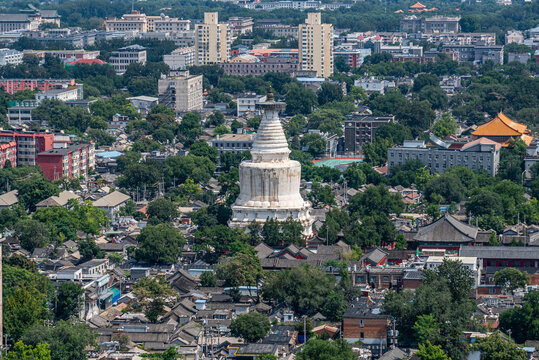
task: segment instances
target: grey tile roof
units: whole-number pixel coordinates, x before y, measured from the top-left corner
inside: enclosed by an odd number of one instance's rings
[[[464,223],[458,220],[450,214],[445,214],[444,216],[432,223],[419,229],[417,233],[414,237],[414,241],[427,242],[468,242],[473,241],[476,239],[478,232],[478,228]]]
[[[408,358],[408,354],[399,348],[395,348],[385,353],[380,359],[381,360],[400,360]]]
[[[460,256],[465,257],[476,257],[482,259],[529,259],[534,260],[539,259],[539,247],[523,247],[501,246],[461,246],[459,253]]]

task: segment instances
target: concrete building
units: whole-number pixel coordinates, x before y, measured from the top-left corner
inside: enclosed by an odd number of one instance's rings
[[[56,10],[40,10],[33,8],[20,10],[20,12],[15,14],[0,14],[0,32],[9,32],[25,30],[38,30],[40,25],[46,23],[52,23],[60,26],[60,18]]]
[[[19,91],[28,90],[34,90],[47,91],[53,89],[72,87],[76,85],[74,79],[0,79],[0,86],[9,94],[13,94]]]
[[[257,104],[266,101],[266,96],[262,95],[250,94],[252,95],[247,95],[238,97],[236,101],[237,105],[237,111],[236,115],[241,116],[247,113],[251,113],[255,114],[260,115],[260,111],[256,107]]]
[[[383,95],[385,93],[385,89],[390,88],[394,88],[397,86],[393,80],[388,80],[380,79],[373,77],[369,78],[362,78],[354,80],[354,85],[362,88],[369,94],[373,92],[377,92]]]
[[[9,142],[0,144],[0,168],[4,168],[6,164],[6,161],[10,161],[11,165],[11,167],[16,167],[17,165],[17,144],[14,140]]]
[[[525,53],[509,52],[508,55],[508,63],[515,61],[523,64],[527,64],[531,57],[531,53]]]
[[[344,134],[345,146],[345,153],[357,154],[361,152],[362,145],[365,143],[369,143],[373,141],[376,134],[376,129],[381,126],[395,120],[393,116],[383,116],[361,115],[353,115],[345,119],[345,130]]]
[[[29,100],[17,101],[10,102],[8,108],[7,117],[9,124],[13,127],[17,127],[25,123],[31,122],[32,118],[31,114],[32,110],[38,106],[38,101],[34,99]]]
[[[296,26],[278,24],[279,25],[266,26],[264,27],[258,26],[264,30],[272,34],[273,36],[278,37],[291,38],[298,39],[299,34],[298,31],[298,27]]]
[[[273,101],[273,94],[269,92],[266,102],[259,103],[258,106],[263,115],[262,120],[251,150],[252,160],[242,161],[239,167],[240,193],[232,208],[233,214],[228,226],[235,227],[246,227],[254,221],[262,224],[269,218],[279,221],[285,221],[290,217],[301,222],[303,229],[303,235],[308,236],[312,235],[312,219],[310,213],[311,204],[303,200],[300,191],[301,163],[289,159],[290,150],[279,119],[279,112],[284,110],[286,104]]]
[[[171,70],[183,70],[190,66],[195,65],[195,47],[182,47],[184,48],[179,48],[175,50],[170,54],[164,55],[164,62],[169,66]]]
[[[351,50],[336,50],[334,53],[334,60],[338,57],[344,58],[346,62],[350,67],[352,69],[359,67],[362,65],[365,57],[371,55],[371,49],[355,49]]]
[[[460,32],[460,24],[459,26],[460,17],[452,17],[436,16],[428,18],[413,16],[406,16],[400,20],[400,31],[411,33],[456,33]]]
[[[82,98],[82,96],[79,96],[79,91],[75,88],[69,88],[65,89],[54,89],[46,91],[36,93],[35,98],[38,102],[38,103],[46,99],[51,100],[59,100],[65,102],[71,100],[78,100]]]
[[[53,134],[43,133],[10,131],[2,131],[0,134],[0,143],[8,143],[15,141],[17,145],[17,166],[27,165],[29,166],[33,166],[37,165],[37,157],[38,153],[49,150],[53,148],[54,136]]]
[[[404,164],[409,160],[418,160],[424,163],[427,168],[433,173],[442,173],[447,169],[456,166],[464,166],[474,170],[483,170],[493,176],[496,175],[500,159],[500,154],[501,144],[486,138],[481,138],[465,144],[459,144],[455,143],[451,144],[446,143],[433,136],[431,140],[435,145],[427,147],[424,141],[405,141],[403,145],[395,146],[388,150],[388,173],[390,173],[392,167]]]
[[[523,31],[513,30],[509,30],[506,35],[505,38],[505,43],[506,45],[512,43],[522,44],[524,41],[524,36],[522,32]]]
[[[139,112],[143,114],[147,114],[153,107],[159,104],[159,99],[155,97],[145,96],[137,96],[135,97],[131,97],[127,99],[130,100],[130,101],[133,107],[137,108]]]
[[[235,153],[240,153],[246,151],[250,151],[256,134],[224,134],[222,135],[217,135],[215,139],[211,140],[211,146],[217,148],[219,154],[226,152]]]
[[[23,50],[23,56],[36,56],[43,59],[48,55],[57,57],[63,61],[89,60],[97,59],[100,54],[100,51],[74,50]]]
[[[171,18],[167,16],[162,15],[159,19],[155,19],[153,22],[153,31],[158,32],[163,32],[176,33],[184,31],[187,31],[191,29],[191,20],[186,20],[175,18]]]
[[[169,76],[158,81],[159,104],[164,105],[173,109],[178,113],[193,111],[202,110],[203,106],[203,75],[190,75],[188,70],[182,70],[184,71],[171,72]]]
[[[488,46],[474,45],[454,45],[448,44],[442,46],[441,51],[444,52],[457,54],[456,55],[458,62],[472,62],[476,64],[482,64],[489,60],[493,61],[496,65],[503,65],[503,45],[492,45]]]
[[[316,71],[318,77],[322,77],[327,78],[333,75],[333,26],[330,24],[322,24],[321,19],[321,13],[308,13],[308,17],[304,25],[300,23],[298,32],[299,40],[299,70],[312,70]]]
[[[12,65],[17,65],[22,63],[23,55],[23,53],[19,51],[5,48],[1,48],[3,49],[0,49],[0,66],[4,66],[9,64]]]
[[[370,349],[372,352],[373,358],[377,358],[387,351],[389,346],[388,331],[391,321],[391,315],[387,314],[383,314],[382,309],[383,301],[379,299],[374,299],[361,297],[351,304],[347,311],[343,315],[343,339],[350,343],[361,341],[363,347]]]
[[[231,34],[230,26],[227,24],[218,22],[218,12],[208,12],[204,14],[204,23],[195,25],[195,38],[196,64],[200,65],[222,63],[230,60]]]
[[[249,17],[230,17],[228,20],[228,24],[230,25],[231,31],[233,36],[244,35],[242,34],[252,33],[253,31],[253,18]]]
[[[62,178],[62,177],[75,178],[82,176],[86,177],[90,168],[95,168],[95,155],[94,153],[95,147],[93,143],[76,143],[67,145],[62,148],[54,148],[47,151],[41,152],[37,155],[37,165],[41,167],[46,178],[52,181]]]
[[[258,76],[263,75],[269,72],[275,72],[298,73],[298,63],[297,59],[283,58],[268,58],[264,61],[244,62],[233,62],[219,63],[218,65],[224,70],[226,74],[233,75],[249,75]],[[316,71],[311,71],[311,75],[315,75]]]
[[[125,14],[119,19],[114,18],[105,20],[105,27],[107,32],[127,31],[142,32],[155,31],[154,21],[162,19],[160,16],[148,16],[145,14],[138,11],[133,11],[129,14]]]
[[[147,53],[145,48],[139,45],[131,45],[119,49],[111,53],[110,62],[118,74],[123,74],[126,70],[129,65],[133,63],[137,63],[146,64],[147,57]]]

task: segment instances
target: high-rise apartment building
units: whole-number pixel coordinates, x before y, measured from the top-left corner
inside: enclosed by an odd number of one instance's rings
[[[300,24],[298,32],[299,38],[299,70],[311,70],[316,71],[318,77],[329,78],[333,73],[333,28],[331,24],[322,24],[321,19],[321,13],[308,13],[308,17],[305,24]]]
[[[178,113],[193,111],[202,110],[203,106],[203,79],[202,75],[190,75],[188,70],[178,71],[173,72],[167,77],[158,81],[159,103],[173,109]]]
[[[208,12],[204,14],[204,23],[195,25],[195,39],[196,61],[197,65],[214,64],[230,61],[231,32],[229,24],[218,22],[218,12]]]

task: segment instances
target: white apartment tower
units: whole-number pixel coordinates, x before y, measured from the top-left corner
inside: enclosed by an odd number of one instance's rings
[[[227,24],[218,22],[218,12],[208,12],[204,14],[204,23],[195,25],[195,39],[196,61],[197,65],[213,64],[217,63],[228,62],[230,58],[231,34],[230,26]]]
[[[322,24],[321,19],[321,13],[308,13],[308,17],[304,24],[300,24],[298,29],[299,41],[299,70],[307,70],[316,71],[318,77],[329,78],[333,73],[333,26],[330,24]]]

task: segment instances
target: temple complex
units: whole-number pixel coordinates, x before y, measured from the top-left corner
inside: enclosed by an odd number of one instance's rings
[[[509,118],[501,111],[495,118],[488,122],[479,126],[472,134],[475,139],[484,137],[502,144],[502,146],[508,146],[511,140],[521,139],[527,146],[532,142],[533,138],[531,131],[526,125],[514,121]]]
[[[263,223],[269,218],[284,221],[290,218],[300,221],[304,228],[303,234],[309,237],[312,233],[312,219],[310,213],[311,204],[303,199],[300,193],[301,166],[299,162],[289,159],[290,150],[278,114],[285,109],[285,103],[274,101],[271,91],[267,97],[267,101],[257,104],[257,108],[262,114],[262,119],[251,150],[252,160],[242,162],[239,167],[240,193],[235,203],[232,207],[233,215],[229,223],[230,227],[246,227],[253,221]]]

